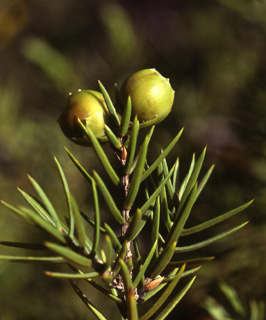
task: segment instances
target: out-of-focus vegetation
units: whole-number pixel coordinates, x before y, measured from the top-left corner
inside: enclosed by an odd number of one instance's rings
[[[261,320],[265,319],[265,303],[262,301],[251,300],[249,301],[241,301],[235,289],[229,286],[226,282],[223,281],[219,283],[219,288],[220,290],[218,300],[212,297],[208,297],[203,303],[203,307],[210,313],[214,320],[224,320],[233,319],[252,320],[254,319]]]
[[[207,143],[208,147],[206,166],[216,162],[215,171],[189,222],[192,225],[244,203],[252,198],[257,199],[247,212],[250,224],[242,230],[216,245],[202,251],[203,255],[216,254],[216,259],[202,268],[199,278],[192,289],[177,308],[180,319],[210,319],[199,306],[212,291],[217,281],[224,279],[248,300],[265,298],[266,260],[266,124],[266,0],[232,0],[127,1],[65,1],[3,0],[0,4],[0,121],[0,198],[12,203],[24,202],[16,191],[16,187],[30,188],[26,175],[30,173],[44,188],[57,207],[60,207],[63,193],[52,157],[56,155],[64,167],[73,192],[78,199],[81,208],[87,208],[90,200],[86,183],[71,163],[64,151],[64,144],[74,153],[87,168],[99,167],[89,149],[76,146],[67,141],[60,130],[56,120],[66,104],[68,92],[83,89],[97,89],[97,78],[112,92],[115,81],[120,86],[126,77],[138,69],[154,67],[165,76],[170,78],[172,86],[176,91],[175,107],[169,117],[158,126],[154,147],[163,146],[185,125],[185,131],[175,155],[180,154],[182,168],[187,169],[192,153],[201,151]],[[65,281],[46,279],[42,272],[47,266],[0,263],[0,320],[41,319],[86,319],[88,312]],[[0,224],[1,240],[28,241],[41,235],[38,231],[23,224],[2,206]],[[1,253],[15,253],[16,250],[0,246]],[[92,292],[95,302],[100,301],[101,297]]]

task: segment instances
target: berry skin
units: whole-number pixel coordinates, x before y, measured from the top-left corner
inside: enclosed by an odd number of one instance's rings
[[[121,99],[124,105],[129,95],[131,97],[132,105],[132,111],[133,115],[137,114],[139,121],[147,121],[152,119],[158,117],[158,122],[162,121],[171,111],[174,100],[174,93],[175,93],[170,84],[169,79],[163,77],[159,72],[154,69],[145,69],[135,73],[126,80],[122,86],[120,93]]]
[[[80,90],[74,94],[70,94],[67,107],[60,116],[58,121],[63,132],[70,140],[78,144],[83,145],[90,145],[89,141],[85,135],[79,123],[78,122],[78,118],[82,121],[86,128],[89,128],[94,134],[98,138],[105,136],[104,126],[108,118],[108,110],[103,97],[101,93],[93,90]]]

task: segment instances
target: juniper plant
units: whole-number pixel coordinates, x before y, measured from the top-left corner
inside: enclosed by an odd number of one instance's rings
[[[46,276],[68,279],[74,290],[95,317],[101,320],[110,318],[89,300],[79,286],[78,280],[82,280],[113,301],[117,306],[117,313],[124,319],[132,320],[165,319],[175,307],[191,286],[201,265],[214,257],[206,257],[182,259],[182,254],[200,249],[219,240],[243,227],[246,222],[211,238],[185,246],[179,246],[180,238],[190,236],[203,231],[230,218],[250,205],[251,201],[232,210],[193,227],[186,227],[186,223],[194,205],[213,171],[214,165],[199,179],[205,155],[206,149],[197,158],[193,155],[189,169],[183,181],[178,182],[179,158],[172,164],[167,163],[167,156],[173,149],[181,136],[183,128],[151,164],[148,160],[148,150],[156,124],[163,120],[170,112],[173,104],[174,96],[169,80],[160,75],[155,69],[146,69],[136,73],[124,83],[114,104],[104,86],[99,82],[100,92],[85,90],[70,95],[68,107],[62,114],[58,122],[66,136],[76,143],[90,147],[83,152],[95,152],[112,184],[111,188],[106,187],[110,181],[104,181],[97,171],[89,172],[70,151],[66,149],[68,156],[91,187],[93,198],[94,217],[80,210],[68,184],[66,176],[59,161],[55,159],[64,189],[68,210],[64,220],[60,219],[54,207],[39,184],[31,176],[29,178],[39,198],[19,189],[19,191],[30,207],[17,207],[2,201],[5,206],[26,221],[40,228],[49,235],[43,244],[35,244],[1,241],[2,245],[34,249],[46,249],[47,254],[33,257],[21,256],[0,256],[0,260],[34,262],[65,263],[69,268],[69,273],[45,271]],[[122,228],[118,235],[108,223],[101,218],[101,208],[98,196],[102,197],[114,222]],[[104,142],[108,142],[116,157],[120,169],[115,169],[102,147]],[[143,230],[149,230],[149,241],[145,241],[145,255],[141,241]],[[93,227],[93,234],[88,234],[85,227],[87,223]],[[143,129],[148,130],[142,141],[139,133]]]

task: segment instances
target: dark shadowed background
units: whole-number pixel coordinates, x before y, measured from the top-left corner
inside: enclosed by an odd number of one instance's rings
[[[185,130],[178,146],[169,158],[169,163],[173,163],[178,154],[181,160],[181,177],[188,168],[193,152],[200,153],[206,144],[208,149],[204,168],[205,172],[212,163],[216,164],[213,176],[198,202],[189,221],[191,225],[201,222],[238,206],[255,197],[255,202],[248,210],[217,228],[221,232],[247,219],[251,222],[245,228],[216,244],[201,250],[201,255],[215,255],[216,259],[203,267],[195,284],[176,309],[179,319],[212,319],[199,307],[208,295],[215,295],[218,280],[225,280],[236,289],[243,300],[247,302],[251,299],[266,299],[266,238],[265,234],[266,210],[266,0],[217,0],[127,1],[87,0],[73,1],[1,0],[0,8],[0,198],[13,204],[24,203],[16,189],[17,186],[32,192],[27,174],[32,175],[44,188],[58,210],[63,214],[65,207],[62,187],[53,159],[54,155],[59,159],[67,175],[72,190],[83,210],[89,209],[90,195],[87,191],[87,184],[71,163],[64,150],[65,145],[90,169],[102,170],[92,150],[76,146],[67,140],[60,131],[57,120],[66,104],[68,92],[75,92],[78,88],[98,90],[97,82],[99,78],[113,96],[115,82],[120,86],[126,78],[134,72],[143,68],[155,68],[169,79],[176,93],[175,102],[172,113],[158,126],[154,136],[152,153],[167,144],[184,125]],[[70,287],[66,281],[47,278],[42,273],[51,266],[16,264],[0,262],[0,320],[61,319],[91,319],[91,315]],[[44,236],[36,229],[27,225],[2,206],[0,213],[0,240],[25,241],[41,240]],[[86,291],[97,306],[107,303],[104,312],[107,319],[117,320],[113,306],[95,292]],[[16,254],[17,250],[1,246],[0,254]],[[215,231],[209,230],[205,237],[215,235]]]

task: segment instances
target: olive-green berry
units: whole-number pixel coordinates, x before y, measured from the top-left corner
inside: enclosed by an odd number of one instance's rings
[[[69,95],[68,103],[67,107],[60,116],[59,121],[60,126],[63,132],[69,139],[78,144],[83,145],[91,145],[80,125],[78,122],[78,118],[82,121],[86,128],[89,128],[94,134],[97,138],[101,137],[105,135],[104,128],[106,122],[108,118],[108,110],[103,97],[101,93],[93,90],[80,90],[77,92]]]
[[[170,112],[172,108],[174,100],[174,95],[175,93],[170,84],[169,80],[161,75],[157,70],[153,69],[145,69],[135,73],[127,79],[124,83],[121,88],[120,94],[122,102],[125,106],[125,102],[130,95],[132,103],[132,114],[138,116],[139,121],[147,121],[152,119],[158,117],[158,122],[162,121]]]

